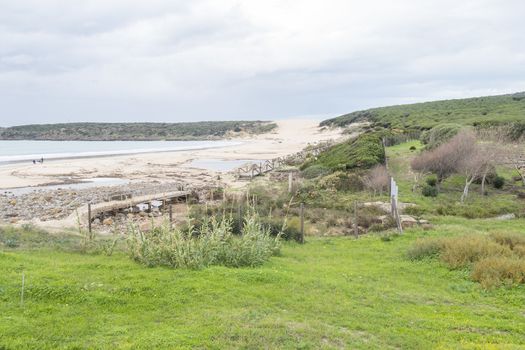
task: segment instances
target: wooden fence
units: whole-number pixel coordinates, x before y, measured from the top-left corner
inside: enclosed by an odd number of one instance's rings
[[[333,141],[322,141],[315,145],[310,146],[299,152],[287,156],[261,161],[258,163],[251,163],[237,169],[236,174],[238,179],[245,178],[251,179],[257,176],[259,176],[274,170],[286,164],[295,164],[304,162],[309,157],[317,157],[322,152],[334,145]]]

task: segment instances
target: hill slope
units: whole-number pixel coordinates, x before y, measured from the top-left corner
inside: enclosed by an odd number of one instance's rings
[[[194,140],[223,138],[229,134],[243,133],[255,134],[268,132],[277,126],[272,123],[261,121],[211,121],[209,122],[165,123],[74,123],[52,124],[39,124],[16,126],[4,128],[0,128],[0,140],[78,140],[101,141],[126,140]]]
[[[429,129],[439,124],[452,122],[465,125],[474,125],[478,123],[517,121],[525,121],[525,92],[515,94],[439,101],[375,108],[354,112],[323,121],[320,126],[332,126],[343,127],[352,123],[362,121],[368,121],[386,127],[409,129]]]

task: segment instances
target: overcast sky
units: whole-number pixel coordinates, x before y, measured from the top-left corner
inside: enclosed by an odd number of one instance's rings
[[[366,0],[257,0],[87,0],[83,1],[55,0],[0,0],[0,125],[81,121],[185,121],[241,119],[274,119],[310,115],[328,117],[369,107],[427,100],[508,93],[525,90],[525,0]]]

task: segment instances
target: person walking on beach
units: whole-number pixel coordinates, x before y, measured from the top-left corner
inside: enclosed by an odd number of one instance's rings
[[[44,160],[43,156],[40,161],[42,164]]]

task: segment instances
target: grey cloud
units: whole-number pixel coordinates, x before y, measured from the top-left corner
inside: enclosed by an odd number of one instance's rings
[[[521,18],[525,10],[525,3],[520,1],[471,0],[459,2],[450,0],[408,1],[373,0],[365,3],[354,0],[305,1],[205,0],[183,1],[156,0],[148,1],[128,0],[68,2],[58,0],[0,1],[0,93],[2,97],[0,125],[40,122],[113,120],[120,121],[156,120],[161,121],[249,118],[272,118],[310,114],[332,115],[367,107],[440,98],[458,97],[525,90],[525,48],[521,43],[525,25]]]

